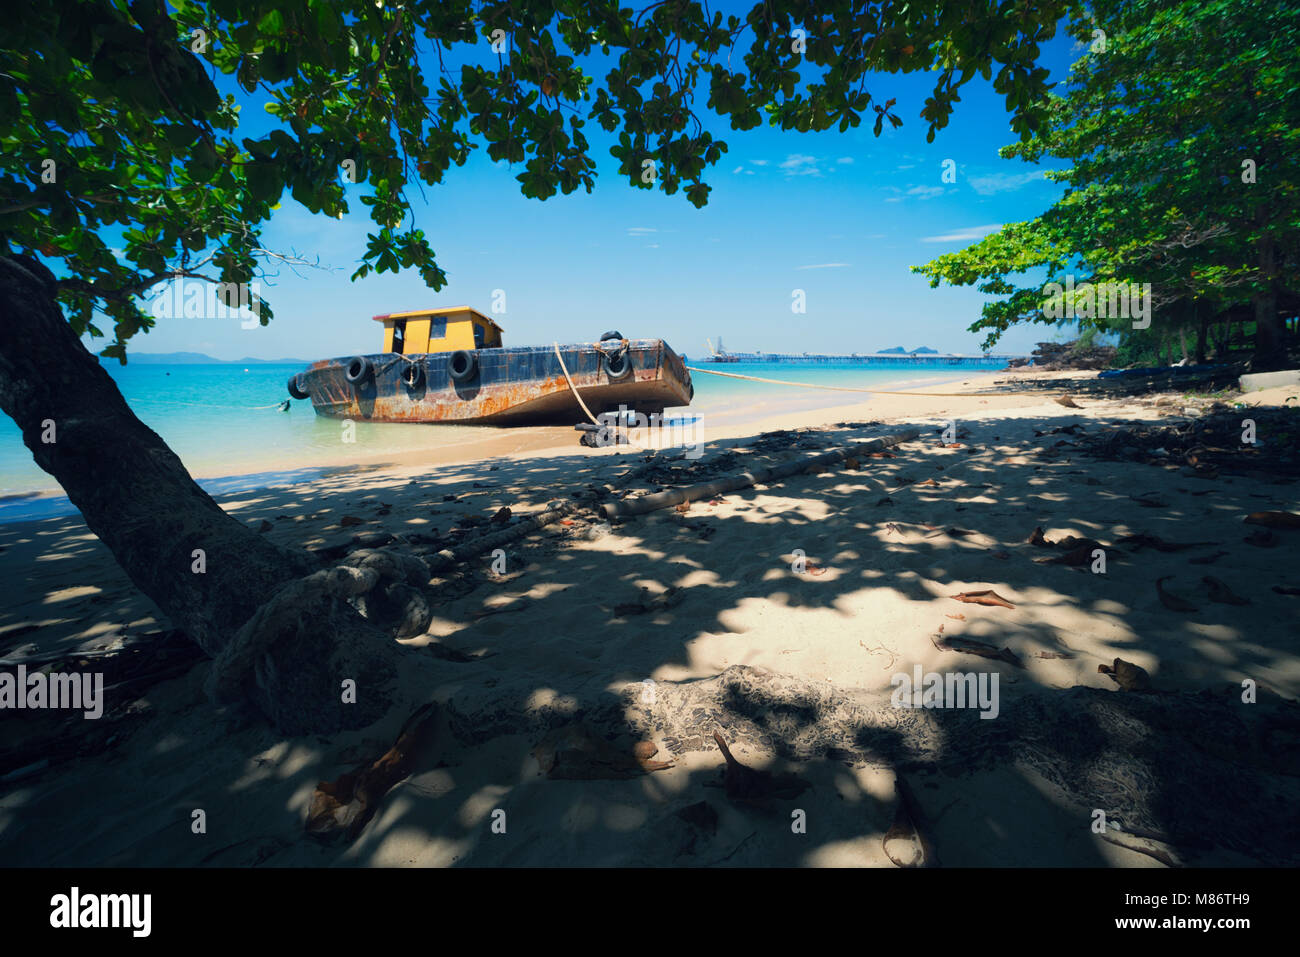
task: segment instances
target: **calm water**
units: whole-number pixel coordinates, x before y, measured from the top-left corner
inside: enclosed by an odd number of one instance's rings
[[[294,401],[288,413],[278,411],[289,375],[303,368],[296,364],[119,365],[114,363],[105,366],[138,416],[162,436],[195,476],[243,476],[237,487],[255,487],[299,477],[283,472],[344,463],[355,456],[373,457],[461,443],[483,436],[484,427],[356,423],[356,445],[342,445],[340,421],[316,416],[308,401]],[[708,419],[712,414],[732,419],[864,401],[870,396],[779,386],[694,374],[696,394],[691,411],[702,417],[706,440]],[[702,366],[722,371],[793,381],[852,387],[959,380],[987,370],[969,368],[737,363]],[[49,513],[55,502],[32,503],[27,494],[57,488],[57,484],[33,462],[12,420],[0,415],[0,522]],[[231,478],[218,483],[202,482],[210,491],[235,491]]]

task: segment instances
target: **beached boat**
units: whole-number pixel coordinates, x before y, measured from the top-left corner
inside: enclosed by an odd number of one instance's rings
[[[493,320],[470,308],[458,307],[377,315],[373,318],[384,325],[382,353],[319,360],[287,382],[290,395],[298,399],[310,398],[318,415],[371,421],[511,425],[547,423],[571,424],[587,420],[574,394],[579,394],[594,416],[624,408],[647,415],[690,404],[694,389],[683,360],[661,339],[625,339],[618,331],[606,332],[598,342],[553,346],[504,348],[501,329]]]

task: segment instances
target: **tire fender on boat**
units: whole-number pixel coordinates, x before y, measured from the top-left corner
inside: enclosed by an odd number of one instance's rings
[[[619,380],[631,373],[631,363],[626,349],[620,349],[612,354],[601,351],[601,366],[611,380]]]
[[[407,387],[413,390],[418,388],[424,382],[424,369],[422,363],[414,361],[409,361],[401,373],[402,380]]]
[[[474,352],[467,350],[455,350],[448,358],[448,371],[451,379],[456,382],[465,382],[473,378],[478,368],[478,359]]]
[[[301,374],[295,374],[288,379],[287,388],[290,396],[295,399],[306,399],[310,398],[309,392],[301,386]]]
[[[349,360],[345,372],[345,378],[350,383],[356,384],[369,378],[373,373],[373,366],[369,359],[360,355]]]
[[[612,330],[604,333],[599,340],[603,342],[611,339],[618,340],[624,339],[621,333],[617,331]]]

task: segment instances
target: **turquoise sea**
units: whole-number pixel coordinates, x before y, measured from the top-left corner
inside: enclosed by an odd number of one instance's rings
[[[356,423],[356,444],[342,443],[340,421],[316,416],[309,401],[294,401],[289,412],[278,411],[290,375],[304,368],[299,364],[152,364],[104,365],[137,415],[162,436],[204,486],[215,493],[284,482],[322,467],[419,450],[430,446],[469,443],[491,431],[483,427]],[[670,410],[669,414],[693,414],[701,417],[705,438],[710,416],[734,422],[776,413],[869,401],[870,395],[787,387],[695,373],[695,399],[690,409]],[[904,387],[968,378],[987,369],[863,364],[825,365],[770,363],[701,364],[701,368],[789,381],[861,388],[900,384]],[[38,498],[33,494],[59,490],[56,482],[35,465],[13,422],[0,415],[0,522],[72,511],[65,499]]]

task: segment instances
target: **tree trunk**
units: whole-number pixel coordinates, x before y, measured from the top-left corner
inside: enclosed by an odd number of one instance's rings
[[[1204,304],[1198,301],[1195,308],[1198,319],[1197,335],[1195,351],[1195,360],[1199,365],[1207,362],[1207,346],[1210,321],[1209,311]]]
[[[282,587],[319,567],[306,552],[287,552],[226,513],[194,480],[163,440],[135,416],[99,360],[86,349],[56,304],[57,279],[40,263],[24,257],[0,257],[0,406],[16,423],[37,464],[57,480],[93,532],[105,544],[134,584],[178,627],[215,659],[228,649],[240,628]],[[304,621],[294,635],[262,633],[247,641],[259,654],[247,696],[282,729],[324,731],[367,724],[383,712],[376,701],[342,714],[339,708],[339,668],[350,678],[363,673],[378,682],[375,665],[390,665],[395,642],[367,624],[346,602],[321,602],[333,621]],[[270,703],[285,689],[292,700],[272,707]],[[344,639],[356,640],[356,647],[337,650]]]
[[[1283,345],[1283,325],[1280,318],[1277,302],[1275,250],[1271,238],[1261,235],[1258,245],[1261,288],[1254,295],[1253,300],[1256,329],[1252,368],[1265,369],[1281,368],[1285,363],[1285,355]]]

